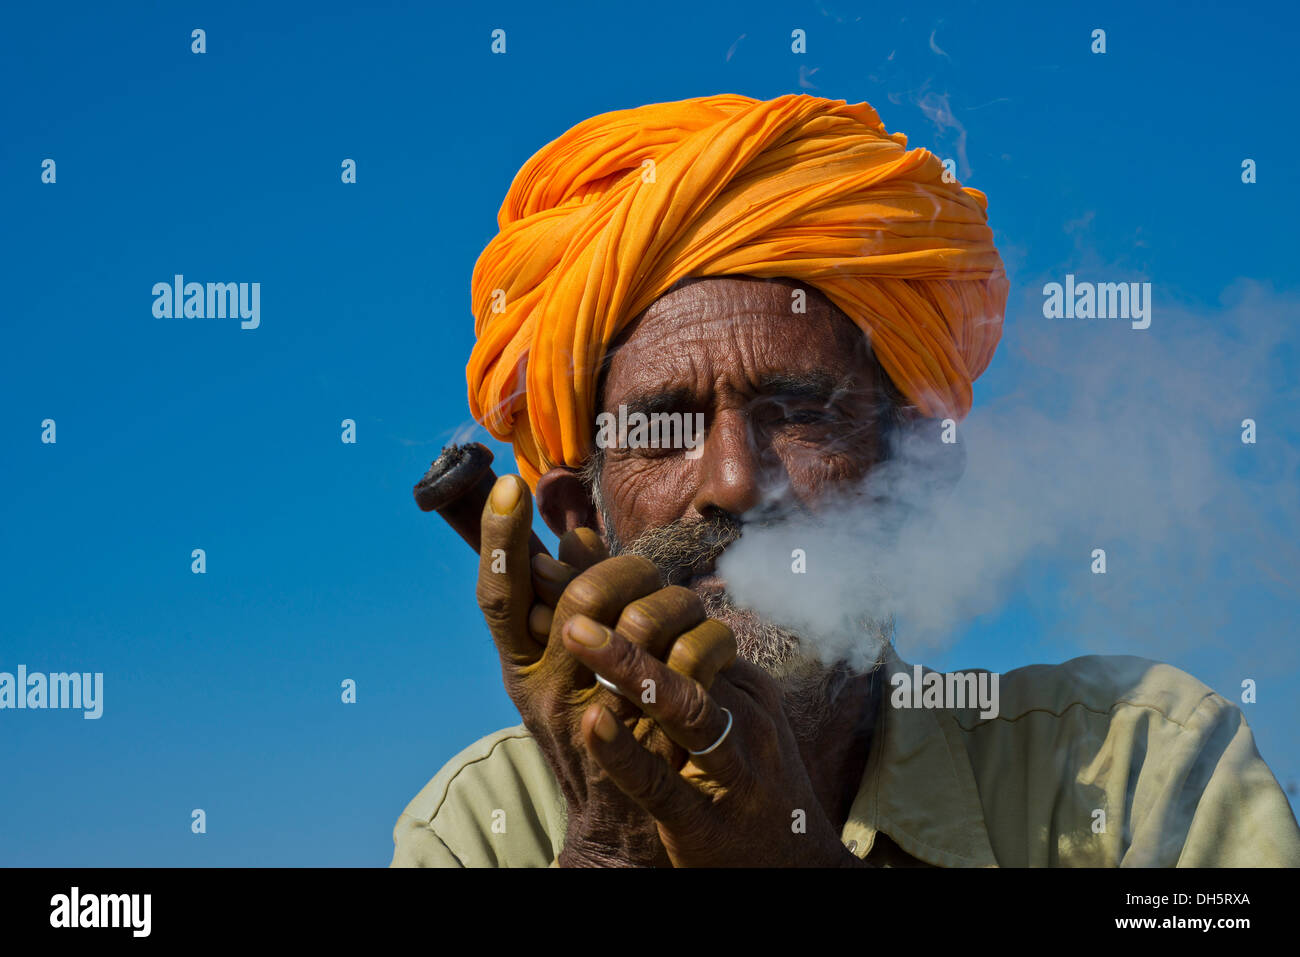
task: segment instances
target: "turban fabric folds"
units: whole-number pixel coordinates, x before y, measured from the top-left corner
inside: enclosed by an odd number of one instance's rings
[[[476,261],[471,288],[477,340],[467,367],[470,411],[496,438],[513,442],[521,473],[530,486],[552,466],[580,466],[592,448],[597,376],[607,348],[625,326],[680,279],[705,276],[787,277],[820,290],[868,335],[877,358],[896,386],[926,416],[963,418],[972,406],[971,383],[987,368],[999,339],[1009,286],[987,222],[985,194],[946,180],[940,158],[923,149],[907,150],[904,134],[887,132],[871,106],[792,93],[766,102],[735,94],[704,97],[600,114],[574,127],[535,154],[517,174],[498,214],[499,232]]]

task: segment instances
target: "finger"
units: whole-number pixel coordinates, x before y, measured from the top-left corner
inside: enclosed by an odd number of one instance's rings
[[[559,560],[577,570],[579,573],[608,558],[609,554],[603,541],[591,528],[579,527],[566,532],[560,539],[557,552]]]
[[[535,598],[553,608],[557,605],[564,588],[579,574],[579,570],[543,554],[535,554],[531,561],[531,580]]]
[[[637,742],[629,730],[601,705],[595,703],[584,712],[581,724],[584,743],[595,760],[619,789],[655,819],[670,827],[684,828],[707,808],[710,800],[703,793],[688,783],[660,757],[648,751]]]
[[[621,555],[604,560],[581,573],[568,585],[555,609],[547,655],[547,666],[566,687],[579,688],[593,682],[584,667],[571,656],[558,636],[567,619],[579,614],[604,624],[615,625],[624,607],[659,588],[660,578],[657,566],[640,556]]]
[[[533,599],[529,558],[529,543],[532,515],[531,494],[522,479],[514,475],[504,475],[497,480],[482,513],[480,563],[476,594],[479,606],[503,660],[514,665],[523,665],[536,660],[545,649],[529,635],[527,621]]]
[[[553,619],[553,610],[549,605],[538,603],[533,605],[530,611],[528,621],[529,630],[532,638],[541,648],[548,641]]]
[[[640,647],[626,640],[614,630],[585,616],[579,615],[570,619],[561,629],[562,640],[574,659],[614,683],[623,694],[659,725],[672,741],[688,751],[703,751],[721,740],[729,724],[728,716],[698,681],[674,671]],[[716,771],[720,779],[728,779],[738,768],[729,732],[726,741],[706,755],[691,757],[692,762],[711,775]]]
[[[667,661],[669,668],[699,682],[706,691],[710,689],[717,674],[733,665],[736,661],[738,652],[734,634],[728,626],[715,619],[705,619],[702,623],[677,638],[673,645]]]
[[[604,624],[615,625],[624,608],[628,605],[659,589],[660,579],[657,567],[645,558],[633,555],[620,555],[603,561],[577,575],[566,589],[556,607],[557,621],[563,621],[575,614],[584,614]]]
[[[616,630],[630,641],[643,647],[656,658],[662,658],[677,637],[705,620],[705,610],[702,602],[696,592],[681,586],[669,586],[628,604],[623,610],[616,625]]]
[[[579,528],[566,533],[560,540],[558,561],[545,554],[534,555],[532,562],[532,581],[535,597],[554,608],[565,587],[581,572],[608,557],[604,544],[591,529]]]

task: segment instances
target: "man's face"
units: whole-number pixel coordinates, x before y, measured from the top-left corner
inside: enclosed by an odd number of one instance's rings
[[[663,569],[667,581],[695,588],[711,614],[735,630],[741,655],[777,674],[794,655],[797,637],[730,603],[722,580],[712,573],[716,558],[740,533],[743,521],[763,521],[789,509],[814,509],[826,492],[843,483],[856,483],[885,456],[885,417],[890,414],[884,376],[861,330],[814,289],[783,281],[721,278],[698,281],[663,295],[628,329],[613,355],[604,378],[602,412],[704,414],[705,434],[699,456],[688,456],[685,449],[611,448],[604,452],[595,496],[612,550],[645,554]],[[806,312],[794,312],[795,290],[805,290]]]

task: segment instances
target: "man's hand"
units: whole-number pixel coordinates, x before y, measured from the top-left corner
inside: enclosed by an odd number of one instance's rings
[[[582,740],[582,714],[589,705],[600,701],[630,740],[678,768],[685,763],[685,753],[637,707],[651,693],[638,685],[630,698],[618,697],[596,684],[593,672],[569,653],[560,635],[582,636],[583,621],[616,628],[625,641],[674,674],[707,686],[736,656],[734,637],[723,624],[707,619],[697,595],[682,587],[661,588],[658,569],[639,556],[608,557],[600,538],[588,529],[573,530],[560,539],[559,562],[541,554],[529,561],[528,542],[532,516],[531,495],[518,476],[502,476],[484,508],[477,598],[501,657],[505,687],[556,776],[567,804],[568,822],[561,865],[670,865],[653,819],[618,789],[590,756]]]
[[[734,663],[709,689],[659,662],[614,630],[594,621],[576,620],[564,635],[565,646],[579,662],[609,679],[627,695],[649,678],[658,690],[654,701],[634,700],[681,749],[710,752],[693,757],[680,769],[645,747],[599,702],[592,702],[583,715],[582,727],[586,748],[621,790],[657,820],[659,834],[674,866],[866,866],[840,843],[837,831],[817,799],[784,711],[778,686],[762,670],[744,660]],[[590,646],[572,640],[572,634],[579,627],[600,638]]]

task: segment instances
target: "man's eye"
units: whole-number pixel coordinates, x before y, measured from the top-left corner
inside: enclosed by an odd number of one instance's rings
[[[809,425],[832,424],[840,419],[834,409],[824,408],[817,409],[806,409],[790,410],[781,416],[783,422],[796,425]]]

